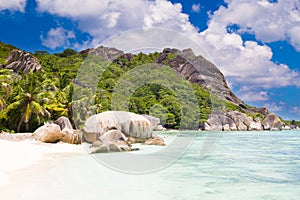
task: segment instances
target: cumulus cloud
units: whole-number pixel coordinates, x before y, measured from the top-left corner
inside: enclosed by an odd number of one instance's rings
[[[283,102],[279,102],[279,104],[277,104],[274,102],[270,103],[266,103],[263,107],[265,107],[269,109],[269,111],[273,112],[277,112],[281,111],[285,109],[285,103]]]
[[[296,106],[292,106],[291,109],[290,109],[292,113],[299,114],[300,116],[300,107]]]
[[[222,6],[212,14],[207,29],[201,33],[206,49],[210,52],[216,63],[228,79],[233,83],[232,85],[237,87],[251,84],[257,88],[262,88],[267,89],[275,87],[283,87],[291,85],[300,86],[300,76],[299,72],[290,69],[287,65],[274,63],[271,59],[273,55],[272,50],[266,45],[262,45],[255,41],[243,41],[241,34],[245,32],[252,33],[259,39],[264,42],[268,42],[282,40],[288,40],[297,49],[299,37],[298,30],[300,26],[297,21],[299,17],[295,12],[291,18],[289,11],[295,9],[300,2],[291,0],[283,1],[282,0],[277,3],[270,3],[264,0],[257,1],[247,0],[237,0],[235,1],[227,0],[228,6],[224,7]],[[234,25],[237,27],[237,31],[228,31],[228,27]]]
[[[17,11],[24,12],[26,4],[26,0],[8,0],[10,1],[4,0],[0,0],[0,11],[5,10]]]
[[[228,4],[227,8],[222,7],[216,11],[213,15],[213,20],[218,22],[225,26],[234,24],[240,26],[238,31],[242,33],[245,32],[255,35],[257,39],[263,42],[271,42],[283,40],[288,40],[299,52],[299,45],[300,41],[299,34],[295,34],[300,26],[300,0],[279,0],[278,2],[272,3],[267,0],[225,0]]]
[[[67,30],[60,27],[56,28],[51,29],[49,32],[48,32],[46,37],[45,38],[42,34],[40,37],[43,45],[51,49],[55,49],[58,47],[68,47],[71,45],[70,40],[71,39],[75,39],[75,35],[73,31]]]
[[[299,0],[280,0],[276,3],[271,3],[266,0],[226,0],[227,7],[221,6],[218,10],[211,14],[207,29],[201,32],[189,22],[189,16],[182,12],[182,5],[178,3],[174,4],[166,0],[157,0],[153,1],[139,0],[90,0],[88,3],[84,0],[65,1],[57,0],[36,0],[39,12],[46,12],[76,21],[79,30],[89,34],[92,39],[81,44],[77,42],[74,46],[83,48],[97,46],[112,35],[123,36],[124,31],[140,28],[145,30],[157,27],[170,29],[186,36],[211,54],[209,60],[213,61],[221,70],[234,88],[238,89],[244,86],[252,85],[252,91],[260,92],[273,87],[283,87],[293,85],[300,87],[300,74],[285,65],[272,62],[273,51],[265,44],[261,44],[255,41],[244,41],[240,35],[246,32],[254,35],[263,42],[269,42],[281,40],[288,40],[296,49],[300,49],[300,41],[299,28],[300,17],[299,12],[300,4]],[[126,51],[145,46],[157,50],[166,46],[175,47],[185,47],[184,41],[178,42],[178,38],[166,31],[157,32],[153,31],[145,37],[143,31],[137,31],[132,34],[128,34],[121,39],[110,40],[110,44],[121,48]],[[46,38],[42,37],[43,43],[51,48],[68,45],[69,39],[75,38],[67,31],[54,29],[49,31]],[[228,31],[228,26],[237,25],[237,31]],[[263,92],[260,99],[266,98]],[[251,100],[250,96],[244,98]],[[165,42],[160,39],[163,38]]]
[[[252,102],[264,102],[269,100],[270,98],[270,94],[266,91],[260,91],[256,88],[252,88],[245,86],[243,86],[238,92],[237,90],[237,94],[243,101]]]
[[[200,6],[200,4],[193,4],[192,7],[192,12],[194,12],[199,13],[201,9]]]
[[[147,1],[145,0],[120,0],[116,1],[104,0],[90,0],[88,3],[84,0],[68,1],[54,0],[52,1],[36,0],[39,12],[46,12],[63,17],[71,18],[78,23],[78,28],[83,32],[89,33],[93,39],[89,42],[91,46],[95,46],[112,35],[118,34],[124,31],[140,28],[162,27],[186,33],[193,34],[198,33],[196,28],[189,22],[188,15],[182,13],[182,8],[181,4],[173,4],[166,0]]]

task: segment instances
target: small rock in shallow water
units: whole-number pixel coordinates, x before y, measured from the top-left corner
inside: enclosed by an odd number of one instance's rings
[[[165,146],[164,140],[162,138],[158,137],[153,137],[155,138],[151,138],[144,142],[145,145],[154,145]]]

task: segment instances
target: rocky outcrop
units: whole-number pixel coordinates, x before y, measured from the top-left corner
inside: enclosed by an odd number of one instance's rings
[[[245,111],[252,113],[256,113],[258,112],[264,115],[268,114],[268,110],[265,108],[255,108],[249,107],[233,93],[226,83],[224,76],[216,66],[210,62],[200,55],[196,56],[191,49],[186,49],[181,51],[176,49],[165,48],[161,54],[156,60],[156,62],[161,64],[165,64],[176,70],[177,73],[187,80],[191,82],[199,85],[206,89],[210,90],[210,92],[235,104]],[[176,54],[175,58],[170,60],[168,53]]]
[[[109,61],[113,61],[119,57],[125,54],[124,53],[124,52],[115,48],[112,48],[100,46],[94,49],[89,49],[87,54],[97,56]]]
[[[92,148],[91,153],[106,153],[111,152],[132,151],[137,149],[131,148],[131,143],[143,143],[149,145],[165,145],[163,139],[153,135],[153,126],[157,124],[157,119],[154,119],[154,117],[150,117],[152,123],[144,116],[135,114],[130,112],[116,111],[108,111],[92,116],[86,120],[83,130],[83,140],[88,143],[93,144],[89,147]]]
[[[62,136],[61,134],[61,130],[59,126],[59,125],[51,123],[47,123],[37,129],[33,134],[34,138],[39,141],[47,143],[55,143],[61,140]]]
[[[76,144],[81,144],[81,140],[82,134],[81,136],[81,131],[77,130],[74,130],[71,123],[67,117],[61,116],[63,117],[59,117],[54,123],[58,125],[60,125],[59,126],[61,130],[61,137],[60,141],[65,142],[63,143]]]
[[[264,120],[263,119],[262,125],[265,131],[266,130],[282,130],[282,128],[284,125],[284,124],[276,114],[272,113],[271,113],[269,114],[268,114]]]
[[[220,131],[251,131],[274,130],[288,130],[293,129],[289,126],[285,126],[285,125],[276,114],[272,113],[268,114],[262,122],[260,118],[253,119],[252,117],[248,116],[244,113],[243,113],[236,111],[229,111],[225,112],[219,111],[214,111],[212,114],[211,113],[207,122],[203,123],[200,129],[205,130],[209,130],[209,131],[213,130]]]
[[[202,130],[229,131],[237,131],[258,130],[262,130],[261,122],[253,120],[252,117],[247,116],[245,113],[243,113],[236,111],[228,111],[224,113],[225,112],[218,111],[214,111],[214,112],[210,114],[209,119],[200,127]]]
[[[138,115],[130,112],[116,111],[108,111],[92,116],[86,120],[83,130],[83,137],[86,142],[92,143],[99,139],[103,134],[111,130],[118,130],[123,133],[126,137],[130,137],[146,139],[151,138],[152,134],[153,128],[149,120],[142,116],[143,115]]]
[[[65,129],[61,131],[61,134],[62,136],[60,141],[65,143],[74,144],[81,144],[82,136],[82,134],[80,130],[66,129]]]
[[[39,141],[47,143],[51,143],[62,142],[72,144],[81,144],[81,141],[82,135],[80,130],[74,130],[68,118],[64,117],[59,117],[54,123],[50,122],[45,123],[45,124],[37,129],[33,134],[34,138]]]
[[[30,54],[19,50],[12,50],[9,55],[6,61],[8,62],[4,65],[4,68],[13,70],[15,72],[22,71],[25,73],[29,73],[30,71],[34,72],[43,70],[42,69],[42,67],[39,62],[37,58],[36,58]]]

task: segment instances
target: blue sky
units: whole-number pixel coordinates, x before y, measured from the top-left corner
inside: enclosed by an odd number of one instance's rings
[[[0,41],[12,44],[24,50],[31,52],[38,50],[46,50],[50,52],[58,52],[66,48],[74,48],[78,50],[96,46],[113,35],[126,31],[138,28],[149,28],[154,27],[165,28],[179,32],[192,39],[209,53],[212,60],[220,69],[225,76],[230,86],[237,95],[248,104],[256,106],[265,106],[274,112],[287,119],[295,119],[300,120],[300,106],[298,102],[300,98],[300,4],[299,0],[208,0],[191,1],[187,0],[154,0],[150,1],[142,0],[73,0],[66,1],[54,0],[50,1],[38,0],[0,0],[0,20],[1,26]]]

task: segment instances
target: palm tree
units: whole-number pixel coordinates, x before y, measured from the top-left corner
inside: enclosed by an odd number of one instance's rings
[[[47,100],[44,98],[45,94],[41,90],[40,84],[39,77],[31,72],[29,75],[22,74],[22,79],[16,83],[17,90],[17,94],[15,98],[14,97],[14,102],[8,105],[6,109],[2,111],[2,115],[4,115],[7,120],[11,120],[15,121],[14,127],[15,127],[18,133],[21,130],[22,124],[25,124],[25,130],[28,131],[29,129],[29,123],[33,116],[37,116],[36,117],[38,124],[40,124],[40,117],[46,118],[50,118],[50,113],[43,107],[43,103]]]

